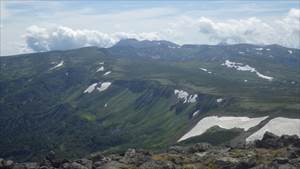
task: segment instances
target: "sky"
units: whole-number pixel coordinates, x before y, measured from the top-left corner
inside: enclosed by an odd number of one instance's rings
[[[108,47],[112,46],[120,40],[128,38],[135,38],[139,40],[168,40],[180,44],[210,44],[227,43],[231,44],[242,43],[249,43],[262,45],[271,44],[277,44],[293,48],[300,48],[300,0],[257,0],[232,0],[223,1],[219,0],[201,1],[180,1],[164,0],[160,1],[142,0],[138,1],[114,0],[85,1],[75,0],[54,1],[4,0],[0,0],[0,25],[1,37],[0,56],[12,55],[25,53],[51,51],[52,50],[63,50],[89,46]]]

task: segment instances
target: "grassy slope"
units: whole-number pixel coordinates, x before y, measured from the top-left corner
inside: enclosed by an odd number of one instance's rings
[[[179,50],[169,56],[176,57],[180,54],[196,55],[195,53],[200,52],[199,57],[184,60],[180,59],[154,59],[142,57],[120,57],[112,56],[105,50],[94,48],[85,48],[83,49],[60,52],[53,52],[11,57],[1,58],[1,76],[0,80],[1,90],[1,111],[0,124],[1,134],[0,148],[1,152],[0,156],[13,157],[25,160],[39,157],[50,149],[54,149],[63,156],[75,157],[97,150],[115,151],[130,147],[162,148],[167,145],[172,144],[200,119],[205,116],[215,114],[219,115],[256,116],[270,115],[274,116],[299,117],[299,77],[299,71],[296,67],[277,64],[268,58],[263,58],[260,63],[249,57],[232,57],[223,52],[214,55],[223,54],[224,58],[217,60],[212,60],[202,57],[204,51],[217,50],[208,48],[199,51]],[[274,76],[275,80],[271,82],[259,78],[253,73],[236,71],[220,65],[226,59],[246,63],[258,69],[261,73]],[[194,104],[183,104],[176,99],[172,91],[177,88],[186,90],[190,93],[201,93],[201,100]],[[112,86],[104,92],[94,92],[90,94],[82,94],[91,83],[109,81],[113,82]],[[103,72],[96,72],[103,60],[105,69],[113,72],[108,76],[103,78]],[[52,66],[51,62],[59,62],[64,59],[64,67],[49,71]],[[225,98],[225,102],[217,106],[215,100],[220,97]],[[192,118],[192,114],[196,109],[201,109],[201,113],[196,117]],[[201,139],[219,137],[219,134],[209,134]],[[210,74],[199,69],[200,67],[208,69],[214,73]],[[290,81],[296,81],[296,85],[291,84]],[[164,55],[168,56],[170,50]],[[247,83],[242,81],[248,79]]]

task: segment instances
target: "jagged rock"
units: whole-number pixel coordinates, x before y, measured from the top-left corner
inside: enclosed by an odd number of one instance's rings
[[[273,168],[280,169],[297,169],[297,168],[289,164],[285,164],[281,165],[278,165]]]
[[[64,163],[63,166],[64,169],[89,169],[89,168],[77,162],[72,162],[70,163]]]
[[[9,169],[13,168],[14,164],[15,163],[11,160],[8,160],[0,159],[0,169]]]
[[[289,146],[287,149],[288,156],[287,154],[288,158],[290,158],[291,159],[300,157],[300,148],[295,147],[293,146]]]
[[[105,157],[101,152],[98,152],[90,154],[87,158],[93,161],[93,162],[97,161],[101,161],[105,159]]]
[[[256,147],[261,148],[280,148],[286,146],[292,145],[300,148],[300,140],[298,136],[296,135],[290,136],[286,135],[280,136],[282,137],[277,136],[272,133],[268,132],[267,131],[264,135],[262,140],[258,140],[256,141],[255,142]]]
[[[102,166],[97,167],[96,169],[129,169],[129,166],[116,161],[111,161],[107,163]]]
[[[119,161],[127,164],[132,164],[138,166],[150,159],[151,154],[148,151],[142,150],[128,149],[125,154],[123,158]]]
[[[250,168],[253,169],[276,169],[273,167],[271,167],[265,164],[260,164],[260,165]]]
[[[218,168],[227,169],[234,168],[234,166],[236,166],[239,162],[239,160],[235,158],[229,157],[222,157],[218,158],[215,162],[216,165],[220,167]]]
[[[298,136],[296,135],[288,136],[290,135],[282,135],[279,140],[281,142],[286,146],[291,145],[292,145],[296,147],[300,148],[300,140]]]
[[[88,169],[92,169],[93,162],[91,160],[85,159],[81,159],[74,161],[80,164]]]
[[[251,159],[246,159],[242,160],[236,165],[235,169],[249,169],[255,166],[256,164],[256,160],[253,158],[249,158]]]
[[[285,164],[289,162],[290,161],[286,158],[280,157],[278,157],[276,158],[272,161],[278,164]]]
[[[40,165],[38,163],[34,162],[28,162],[26,163],[16,163],[13,168],[14,169],[39,169],[40,167]]]
[[[194,145],[189,148],[188,152],[192,153],[199,152],[203,152],[208,150],[211,149],[212,146],[210,144],[206,143],[198,143]]]
[[[0,158],[0,168],[4,167],[3,166],[3,163],[4,159]]]
[[[168,161],[157,161],[152,160],[148,161],[142,164],[139,168],[142,169],[175,169],[175,165],[172,162]]]
[[[168,149],[168,153],[175,154],[182,154],[186,153],[186,148],[181,146],[172,146]]]
[[[291,159],[289,162],[289,163],[297,168],[300,168],[300,156],[299,158]]]
[[[123,157],[121,155],[117,154],[112,154],[108,156],[108,160],[109,159],[113,161],[118,161],[122,159]]]
[[[52,161],[53,160],[56,158],[56,155],[54,151],[50,151],[46,156],[46,160]]]
[[[278,140],[280,139],[279,136],[277,136],[270,132],[266,132],[263,137],[262,140],[256,140],[255,142],[255,146],[259,148],[280,148],[284,146],[284,144]]]

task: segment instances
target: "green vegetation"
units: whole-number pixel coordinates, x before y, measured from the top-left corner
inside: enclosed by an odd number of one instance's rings
[[[115,47],[108,49],[101,49],[92,47],[66,51],[59,51],[4,57],[0,58],[1,69],[0,74],[0,156],[22,160],[27,160],[41,157],[50,150],[55,150],[59,155],[67,157],[75,157],[95,151],[121,151],[129,147],[140,147],[154,149],[160,149],[173,144],[196,123],[203,117],[210,115],[230,115],[254,117],[263,115],[293,117],[299,117],[300,73],[295,63],[299,62],[299,50],[294,50],[293,55],[286,56],[286,48],[275,46],[269,46],[275,59],[255,54],[255,50],[244,56],[237,57],[238,51],[256,47],[251,45],[235,45],[233,46],[195,46],[172,49],[160,47],[138,48]],[[276,78],[271,82],[257,77],[254,73],[238,71],[220,65],[227,59],[251,65],[261,72]],[[221,137],[227,141],[239,135],[240,131],[226,131],[217,129],[198,137],[193,141],[206,141],[215,144],[221,144]],[[174,94],[174,89],[180,89],[199,96],[196,103],[184,103],[176,98]],[[107,81],[112,82],[111,86],[106,90],[102,92],[95,91],[89,94],[82,92],[93,83]],[[113,71],[109,76],[103,76],[103,72],[96,72],[100,62],[104,62],[105,71]],[[64,65],[56,69],[49,69],[62,60]],[[197,110],[201,110],[199,114],[193,118],[192,114]],[[225,99],[222,103],[215,103],[218,98]],[[203,71],[199,68],[208,69],[212,74]],[[158,60],[152,56],[161,56]]]

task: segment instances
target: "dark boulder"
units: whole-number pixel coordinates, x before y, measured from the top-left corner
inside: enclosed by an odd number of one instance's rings
[[[11,160],[5,160],[0,158],[0,169],[12,169],[14,165],[14,162]]]
[[[284,135],[280,137],[273,134],[274,133],[266,132],[263,137],[262,140],[256,140],[255,142],[255,146],[259,148],[281,148],[287,146],[292,145],[296,147],[300,148],[300,140],[298,136],[296,135],[288,136],[290,135]]]
[[[194,145],[189,148],[188,151],[190,153],[203,152],[208,150],[211,149],[212,146],[210,144],[206,143],[198,143]]]
[[[278,140],[281,138],[270,132],[266,132],[263,137],[262,140],[256,140],[255,142],[255,146],[259,148],[280,148],[284,146],[284,144]]]

